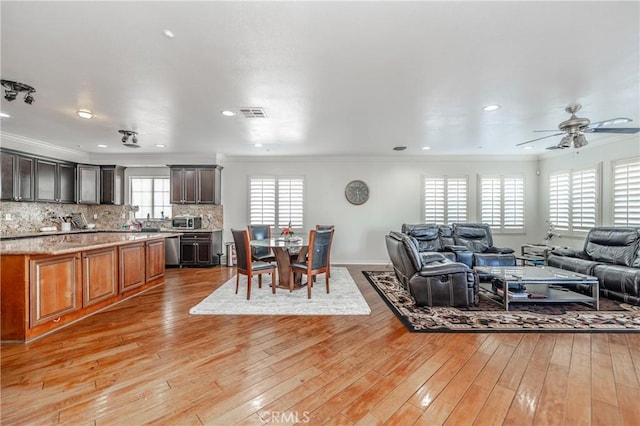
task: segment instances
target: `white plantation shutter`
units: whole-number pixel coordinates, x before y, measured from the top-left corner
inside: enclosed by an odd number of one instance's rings
[[[290,221],[293,228],[303,229],[304,197],[304,178],[298,177],[282,177],[268,176],[266,177],[251,177],[249,192],[249,220],[251,225],[262,224],[271,225],[281,229],[288,226]]]
[[[481,196],[481,222],[488,224],[492,227],[500,226],[501,222],[501,182],[499,177],[491,178],[487,177],[483,177],[480,184]]]
[[[249,220],[251,225],[265,224],[270,225],[275,225],[276,209],[276,179],[273,177],[260,178],[262,177],[251,177],[249,190],[250,196],[250,216]]]
[[[618,161],[614,164],[613,173],[613,221],[615,226],[640,226],[640,157],[629,160],[624,160]]]
[[[556,230],[574,232],[585,232],[597,225],[599,221],[598,208],[598,202],[600,181],[599,166],[593,168],[560,172],[550,175],[549,186],[549,220],[554,226]]]
[[[468,204],[467,177],[461,178],[442,177],[440,178],[425,178],[423,187],[424,189],[424,219],[425,223],[429,223],[448,224],[456,222],[467,222],[467,216]]]
[[[597,188],[596,183],[597,175],[595,169],[576,171],[572,172],[571,207],[571,212],[572,230],[587,231],[596,225],[597,193]]]
[[[492,228],[502,232],[520,232],[524,231],[524,179],[521,177],[506,177],[502,176],[490,177],[480,177],[480,212],[481,222],[489,224]]]
[[[524,179],[520,177],[509,177],[504,179],[503,189],[504,187],[503,228],[505,230],[514,230],[519,231],[524,230]]]
[[[549,220],[554,226],[556,230],[569,230],[569,173],[564,172],[551,175],[549,181]]]
[[[286,227],[291,223],[291,228],[299,229],[303,229],[303,212],[304,190],[304,180],[301,178],[278,178],[278,220],[277,227],[282,228]]]

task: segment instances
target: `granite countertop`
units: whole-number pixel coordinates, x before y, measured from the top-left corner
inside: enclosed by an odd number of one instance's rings
[[[5,255],[54,255],[71,253],[83,250],[90,250],[120,245],[122,244],[166,238],[171,236],[180,235],[174,232],[102,232],[80,233],[67,232],[63,235],[47,236],[42,236],[12,240],[6,240],[0,241],[0,254]]]
[[[143,232],[138,230],[120,229],[108,229],[96,228],[94,229],[73,229],[70,231],[61,231],[61,230],[41,232],[30,232],[11,235],[0,235],[0,241],[7,240],[30,238],[49,236],[58,236],[84,234],[107,233],[138,233]],[[209,233],[211,232],[222,231],[222,229],[214,228],[216,229],[199,229],[191,230],[167,228],[159,228],[159,231],[148,231],[151,232],[157,232],[182,233],[205,232]]]

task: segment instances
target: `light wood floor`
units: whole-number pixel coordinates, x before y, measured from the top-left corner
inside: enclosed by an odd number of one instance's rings
[[[349,268],[373,312],[370,316],[319,317],[189,316],[188,310],[233,275],[233,268],[224,268],[169,270],[166,283],[115,307],[27,345],[3,345],[1,353],[1,425],[102,424],[131,425],[149,423],[173,425],[295,423],[347,425],[356,424],[438,425],[493,424],[640,425],[640,334],[410,334],[360,274],[361,266]]]

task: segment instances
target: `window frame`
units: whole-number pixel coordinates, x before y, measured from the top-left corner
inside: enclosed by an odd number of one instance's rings
[[[600,226],[602,219],[602,204],[601,200],[602,190],[602,164],[601,162],[594,165],[577,168],[563,169],[559,169],[549,173],[549,177],[547,181],[548,199],[547,218],[550,224],[554,226],[555,231],[562,235],[584,237],[592,227]],[[574,191],[576,187],[576,174],[579,173],[591,172],[592,170],[594,174],[594,182],[593,186],[594,190],[593,202],[594,208],[593,212],[594,218],[592,226],[580,226],[576,224],[578,217],[582,223],[585,215],[575,216],[576,207],[575,205],[576,195]],[[551,181],[555,176],[568,175],[567,194],[562,194],[567,197],[567,226],[565,227],[555,222],[551,217]],[[584,193],[580,196],[584,198]]]
[[[611,222],[613,226],[628,227],[635,227],[640,226],[640,218],[636,221],[630,221],[630,217],[640,217],[640,207],[636,209],[627,207],[626,214],[626,223],[616,222],[616,180],[617,168],[623,166],[627,168],[632,165],[636,165],[640,169],[640,156],[635,156],[611,161],[611,191],[610,206]],[[626,194],[627,202],[627,206],[630,202],[630,195],[634,195],[634,200],[640,201],[640,186],[636,192],[629,191],[629,178],[627,178]],[[632,180],[632,184],[637,181]]]
[[[302,205],[300,215],[300,222],[292,221],[292,230],[299,232],[303,232],[306,221],[306,177],[303,175],[252,175],[248,177],[248,199],[247,204],[248,208],[247,215],[249,224],[266,224],[271,225],[276,232],[280,232],[283,228],[288,226],[288,223],[281,222],[281,216],[280,212],[281,206],[281,198],[280,187],[281,181],[290,180],[297,180],[301,181],[302,193],[300,201]],[[274,179],[274,223],[258,223],[252,221],[252,183],[254,179]]]
[[[159,220],[164,219],[160,216],[155,216],[155,199],[156,195],[155,186],[155,180],[166,180],[168,184],[168,189],[167,193],[170,197],[171,187],[171,182],[169,176],[129,176],[128,181],[128,188],[129,204],[133,206],[134,205],[133,196],[133,181],[137,179],[152,179],[152,188],[155,188],[151,190],[152,198],[152,211],[154,215],[148,219],[153,220]],[[172,217],[173,212],[172,211],[173,208],[170,202],[170,198],[169,199],[169,203],[168,205],[169,211],[164,210],[164,217]],[[138,217],[136,212],[135,219],[144,220],[148,218],[145,217]]]
[[[449,225],[458,222],[468,222],[470,213],[470,194],[469,175],[448,175],[434,176],[422,175],[421,180],[421,216],[424,223],[434,223],[444,225]],[[427,207],[426,203],[427,199],[426,189],[427,181],[431,181],[442,180],[443,188],[443,197],[442,201],[443,207],[443,221],[434,220],[427,219]],[[449,202],[449,180],[463,180],[465,184],[465,199],[464,204],[465,212],[465,219],[460,219],[459,215],[454,218],[450,218],[449,210],[451,206]]]
[[[478,218],[479,222],[485,223],[489,224],[493,233],[500,234],[526,234],[526,177],[521,174],[477,174],[477,188]],[[505,190],[506,192],[505,180],[515,179],[519,180],[522,188],[521,211],[522,223],[520,226],[514,225],[508,228],[505,224],[505,218],[507,210],[505,208]],[[499,221],[499,225],[495,225],[491,220],[491,224],[483,219],[483,179],[499,180],[500,203],[498,211]],[[517,200],[513,202],[519,202]]]

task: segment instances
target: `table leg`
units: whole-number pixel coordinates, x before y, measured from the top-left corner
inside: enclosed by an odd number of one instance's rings
[[[278,271],[278,287],[281,288],[289,289],[290,275],[291,255],[287,249],[282,247],[273,247],[272,249],[275,257]],[[302,288],[301,279],[301,274],[294,274],[294,282],[293,289],[296,290]],[[304,261],[307,252],[307,248],[303,246],[295,261]]]

